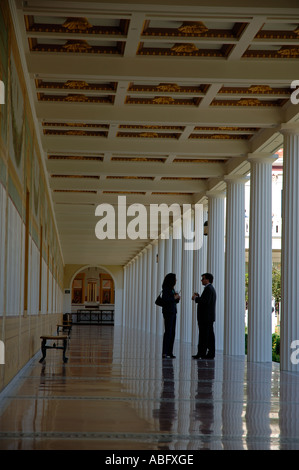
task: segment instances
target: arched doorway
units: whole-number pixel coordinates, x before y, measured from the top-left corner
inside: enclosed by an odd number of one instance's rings
[[[115,284],[112,275],[102,268],[96,266],[94,267],[90,266],[82,269],[73,276],[71,287],[71,310],[73,323],[79,323],[84,324],[88,323],[103,324],[114,324],[115,296]]]

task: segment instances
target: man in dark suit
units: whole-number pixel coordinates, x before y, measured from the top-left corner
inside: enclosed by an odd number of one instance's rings
[[[197,354],[192,356],[195,359],[214,359],[215,355],[215,338],[213,325],[215,320],[216,292],[213,285],[213,275],[209,273],[204,273],[201,280],[203,286],[205,286],[204,290],[201,296],[195,292],[192,298],[197,304],[197,318],[199,331],[198,348]]]

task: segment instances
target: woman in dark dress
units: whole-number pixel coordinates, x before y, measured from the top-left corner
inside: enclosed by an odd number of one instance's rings
[[[175,337],[176,320],[177,310],[177,304],[180,300],[180,296],[175,292],[174,287],[176,283],[176,276],[174,273],[170,273],[165,276],[162,286],[162,294],[163,304],[162,311],[164,319],[164,326],[165,328],[164,332],[163,341],[162,358],[176,358],[173,354],[173,348]]]

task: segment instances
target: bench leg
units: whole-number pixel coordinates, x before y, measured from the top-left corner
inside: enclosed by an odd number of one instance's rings
[[[41,344],[41,348],[42,354],[43,355],[39,362],[41,363],[45,360],[46,356],[46,339],[43,339]]]
[[[65,355],[67,347],[67,340],[65,340],[67,339],[63,340],[63,362],[66,363],[67,363],[68,359]]]
[[[68,359],[65,354],[66,352],[68,341],[67,339],[63,339],[63,347],[60,347],[56,345],[56,343],[53,344],[53,346],[49,346],[47,349],[46,345],[47,339],[43,339],[41,345],[42,357],[39,362],[42,363],[43,363],[46,357],[46,353],[48,348],[53,349],[62,349],[63,351],[63,362],[66,363],[68,362]]]

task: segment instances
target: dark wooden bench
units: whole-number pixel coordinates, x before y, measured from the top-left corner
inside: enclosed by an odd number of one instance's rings
[[[63,317],[62,324],[68,326],[71,330],[72,324],[72,314],[66,313],[67,314],[63,314]]]
[[[68,359],[65,354],[66,353],[67,345],[68,335],[62,335],[58,336],[52,335],[44,335],[40,337],[42,341],[41,344],[42,357],[39,362],[43,363],[46,357],[47,349],[61,349],[63,352],[63,361],[65,364],[68,360]],[[62,341],[63,343],[62,347],[61,345],[60,347],[57,343]],[[49,341],[51,342],[54,341],[54,343],[50,345],[46,343]]]
[[[70,337],[72,327],[72,323],[69,323],[63,322],[63,324],[57,324],[57,333],[58,335],[60,331],[65,332],[67,332],[68,337]]]
[[[77,323],[80,323],[82,321],[86,321],[90,323],[96,322],[100,324],[109,323],[114,323],[114,310],[108,309],[88,309],[84,308],[86,309],[81,309],[77,310]]]

